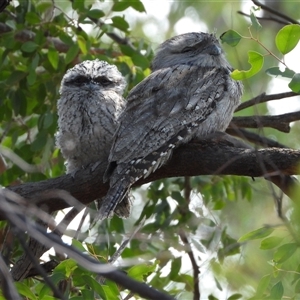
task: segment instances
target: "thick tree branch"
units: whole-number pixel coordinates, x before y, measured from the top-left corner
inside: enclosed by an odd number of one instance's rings
[[[4,9],[8,6],[11,1],[12,0],[1,0],[0,3],[0,12],[4,11]]]
[[[175,150],[172,158],[169,163],[158,170],[147,178],[139,180],[135,185],[136,186],[163,178],[183,176],[211,175],[215,174],[224,175],[232,175],[256,177],[268,176],[268,179],[278,176],[287,176],[296,174],[300,174],[298,166],[300,162],[300,151],[291,149],[273,148],[254,150],[242,148],[236,148],[232,143],[209,140],[204,140],[200,142],[187,144]],[[106,164],[101,164],[91,173],[91,167],[77,173],[74,180],[70,174],[40,182],[28,183],[9,188],[15,192],[28,199],[31,203],[35,203],[40,207],[47,208],[49,213],[71,206],[59,197],[47,197],[48,190],[61,189],[68,191],[74,197],[83,204],[87,204],[95,199],[103,197],[107,193],[108,185],[102,183],[103,174],[106,168]],[[265,166],[265,172],[262,171],[261,164]],[[291,187],[285,191],[287,194]]]

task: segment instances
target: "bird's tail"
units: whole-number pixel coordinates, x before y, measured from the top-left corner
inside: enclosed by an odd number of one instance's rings
[[[107,194],[100,202],[101,207],[100,208],[98,212],[98,216],[97,219],[100,220],[111,217],[114,214],[112,213],[116,210],[117,215],[121,214],[121,216],[126,217],[129,215],[130,210],[131,209],[126,206],[130,205],[128,197],[128,193],[130,186],[128,182],[122,181],[121,182],[117,182],[112,186],[110,188]]]
[[[118,203],[114,210],[114,213],[120,218],[127,218],[130,216],[132,204],[132,198],[129,192],[128,192],[121,201],[121,202]],[[104,199],[106,198],[100,198],[102,199],[97,199],[97,205],[99,209],[101,208],[104,203]]]

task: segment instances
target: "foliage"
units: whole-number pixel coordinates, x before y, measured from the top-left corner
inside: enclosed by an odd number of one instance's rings
[[[238,44],[242,38],[252,40],[256,42],[269,53],[267,55],[271,55],[283,65],[285,66],[285,70],[281,71],[279,67],[274,67],[270,68],[265,71],[268,75],[285,77],[291,79],[289,85],[290,89],[298,94],[300,91],[300,74],[294,71],[286,65],[284,61],[279,58],[273,53],[259,40],[258,33],[262,28],[252,11],[251,16],[252,25],[257,33],[257,37],[254,37],[251,31],[251,27],[249,27],[250,37],[244,37],[234,30],[230,30],[226,32],[221,36],[221,40],[225,42],[234,47],[238,45]],[[300,24],[291,24],[285,26],[279,30],[275,38],[275,43],[277,48],[282,55],[288,54],[290,52],[296,47],[300,39]],[[252,67],[248,71],[244,71],[234,70],[231,77],[237,80],[241,80],[249,78],[253,76],[259,72],[262,68],[264,63],[264,55],[254,51],[249,51],[248,54],[249,59],[248,61]]]
[[[217,175],[191,178],[174,178],[157,181],[134,192],[136,198],[132,217],[125,221],[116,217],[92,226],[86,220],[77,239],[71,234],[73,246],[102,262],[106,263],[136,226],[141,225],[139,233],[134,236],[117,261],[117,265],[132,278],[167,292],[178,299],[192,299],[194,291],[193,267],[187,254],[192,251],[200,272],[200,290],[209,299],[265,299],[298,298],[300,293],[299,228],[299,207],[289,207],[286,222],[280,222],[273,210],[272,196],[269,187],[261,179],[254,183],[247,178],[232,176],[221,177]],[[7,186],[23,182],[38,181],[63,175],[65,171],[62,158],[55,146],[55,134],[57,126],[56,103],[59,96],[59,86],[63,75],[70,67],[84,60],[97,58],[115,64],[126,78],[129,90],[149,74],[153,50],[150,37],[142,31],[141,20],[129,24],[134,10],[140,16],[145,14],[145,6],[140,0],[107,2],[97,1],[32,1],[24,0],[7,7],[7,13],[0,13],[0,23],[10,27],[0,37],[0,131],[1,145],[0,152],[5,153],[7,167],[0,176],[0,185]],[[261,70],[266,66],[266,74],[290,78],[289,87],[296,92],[300,91],[299,73],[288,67],[274,53],[279,50],[280,55],[285,55],[294,49],[300,38],[300,26],[295,24],[284,26],[280,29],[260,25],[252,10],[251,16],[252,28],[257,35],[244,36],[231,28],[220,39],[235,48],[226,48],[229,60],[237,65],[235,49],[240,53],[239,58],[246,66],[247,58],[246,49],[250,49],[247,57],[252,69],[245,71],[234,71],[236,80],[250,78],[244,85],[255,85],[255,95],[265,88],[269,80]],[[62,260],[49,277],[64,293],[68,299],[116,299],[120,296],[125,297],[129,292],[109,279],[103,283],[94,273],[79,266],[75,260],[56,258]],[[15,284],[19,293],[27,299],[55,299],[47,285],[39,278],[29,278]],[[204,12],[205,4],[201,0],[193,6],[179,1],[171,5],[168,21],[172,29],[180,19],[183,11],[197,12],[209,23]],[[219,25],[224,32],[228,27],[229,20],[219,16],[227,6],[222,2],[212,4],[216,10],[209,10],[210,19],[220,18]],[[22,254],[22,249],[15,240],[9,257],[14,264]],[[250,21],[243,19],[234,23],[233,27],[245,32]],[[272,38],[275,42],[277,50],[262,42],[261,34],[267,40]],[[262,46],[272,58],[271,64],[259,50]],[[285,65],[285,71],[274,65],[274,59]],[[3,237],[8,225],[3,221],[0,228]],[[248,39],[255,41],[255,45],[241,44]],[[266,105],[258,109],[262,115],[268,110]],[[165,34],[165,38],[175,34],[170,28]],[[253,95],[245,87],[245,99]],[[184,232],[188,237],[187,245],[180,233]],[[213,29],[215,24],[208,24],[208,28]],[[275,135],[273,130],[265,133]],[[253,112],[251,107],[246,113]]]

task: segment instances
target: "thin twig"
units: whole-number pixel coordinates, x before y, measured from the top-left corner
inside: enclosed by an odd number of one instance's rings
[[[263,137],[256,133],[248,131],[244,129],[238,128],[227,128],[226,133],[230,134],[230,135],[238,137],[246,141],[248,141],[257,145],[265,147],[287,148],[289,148],[287,146],[280,143],[276,141],[270,139],[266,137]]]
[[[124,45],[128,46],[134,51],[136,51],[136,49],[128,38],[123,38],[117,34],[113,32],[106,32],[106,36],[107,35],[114,41],[118,44],[120,45]],[[98,26],[101,28],[106,24],[104,22],[98,19],[92,18],[90,17],[88,18]]]
[[[256,15],[256,17],[258,20],[273,21],[280,24],[286,25],[290,24],[290,22],[284,21],[274,17],[257,17]],[[250,15],[245,13],[241,11],[237,11],[238,14],[245,16],[250,18]]]
[[[201,296],[199,286],[199,280],[200,272],[199,267],[194,256],[190,245],[187,237],[184,231],[182,230],[180,230],[179,235],[187,250],[186,251],[189,257],[193,268],[194,288],[193,298],[194,300],[198,300],[202,298],[199,297]]]
[[[112,264],[119,258],[126,247],[133,238],[144,225],[146,218],[145,216],[141,221],[140,223],[129,236],[129,237],[124,240],[120,246],[116,251],[111,257],[108,261],[108,263]],[[104,284],[105,280],[106,279],[102,276],[100,276],[99,275],[98,280],[101,284]]]
[[[87,208],[84,211],[83,216],[82,216],[79,224],[75,234],[74,237],[74,239],[78,239],[79,233],[87,216],[89,212]]]
[[[3,295],[6,299],[22,300],[16,289],[14,282],[10,273],[7,265],[1,254],[0,255],[0,284]]]
[[[56,50],[61,53],[67,53],[70,48],[70,46],[61,41],[59,38],[52,37],[48,37],[46,38],[47,42],[45,47],[47,48],[48,46],[53,45]],[[24,30],[17,32],[14,36],[16,40],[21,42],[23,43],[29,41],[33,41],[36,35],[35,33],[29,30]],[[97,48],[92,47],[89,51],[90,54],[94,55],[101,54],[105,54],[107,51],[107,49]],[[7,25],[3,23],[0,23],[0,37],[2,33],[3,34],[7,33],[12,31],[13,29]],[[113,57],[117,57],[123,55],[119,52],[115,51],[111,51],[110,54]]]
[[[27,231],[29,235],[33,236],[47,247],[53,247],[58,253],[65,254],[77,261],[80,266],[95,273],[103,275],[109,279],[138,294],[142,297],[149,299],[153,299],[170,300],[174,298],[169,295],[154,289],[149,286],[132,279],[117,269],[110,265],[100,263],[93,258],[81,252],[71,245],[66,244],[56,235],[52,233],[47,233],[45,229],[38,225],[31,222],[21,214],[15,212],[15,207],[13,193],[4,193],[0,191],[1,205],[0,209],[6,215],[9,222],[16,228],[21,231]],[[37,268],[40,267],[37,263]]]
[[[185,246],[186,250],[191,262],[193,270],[194,288],[193,299],[195,300],[199,300],[201,295],[200,288],[200,270],[192,251],[190,244],[186,235],[183,229],[179,229],[179,235],[181,239]],[[190,200],[192,189],[189,175],[184,178],[184,194],[186,206],[188,206],[190,202]],[[186,214],[185,210],[181,209],[179,210],[182,215]]]
[[[287,98],[295,96],[299,96],[299,94],[292,92],[285,92],[283,93],[273,94],[267,95],[264,93],[261,94],[249,100],[242,103],[236,108],[235,112],[237,112],[249,107],[262,103],[263,103],[274,100],[280,100],[284,98]]]
[[[251,1],[255,4],[255,5],[260,7],[264,10],[270,12],[270,13],[279,17],[283,19],[288,21],[293,24],[300,24],[299,22],[298,22],[294,19],[284,14],[279,12],[278,10],[274,10],[274,9],[258,1],[254,0]]]
[[[284,191],[280,190],[280,196],[277,196],[277,195],[274,188],[274,186],[270,183],[273,182],[272,177],[275,177],[266,172],[264,177],[268,180],[268,184],[272,194],[274,202],[276,206],[278,217],[283,220],[282,208],[282,204],[283,192]],[[260,164],[261,169],[265,172],[266,170],[266,163],[273,166],[275,170],[277,167],[272,161],[267,158],[262,158],[258,151],[257,153],[258,161]],[[286,176],[283,174],[278,170],[279,175],[275,176],[277,177],[279,176],[283,178]]]
[[[35,217],[49,224],[44,224],[42,225],[46,227],[48,225],[50,229],[52,229],[53,234],[56,234],[59,238],[63,235],[67,227],[70,223],[80,211],[80,207],[76,206],[69,211],[58,225],[54,226],[47,220],[52,218],[50,217],[43,217],[44,211],[42,215],[41,212],[35,213]],[[29,273],[30,274],[35,274],[39,272],[30,262],[29,256],[25,253],[18,259],[11,271],[12,275],[15,280],[20,280],[30,277]],[[37,258],[41,257],[45,252],[49,250],[49,247],[38,241],[33,237],[30,237],[27,246],[28,250]],[[48,197],[52,197],[52,194],[60,194],[61,197],[72,197],[68,195],[62,191],[51,191],[51,193],[48,193]],[[27,216],[30,210],[32,215],[38,209],[31,206],[27,207],[27,208]],[[45,191],[42,196],[47,197]]]
[[[34,267],[43,278],[46,284],[50,287],[53,292],[55,297],[57,297],[61,299],[66,299],[53,282],[48,276],[44,269],[41,267],[37,259],[32,252],[31,249],[28,248],[22,232],[22,229],[20,228],[15,227],[15,232],[22,247],[31,261],[31,262]]]
[[[234,117],[231,122],[229,126],[229,128],[259,128],[268,127],[273,128],[279,131],[287,133],[290,132],[290,127],[289,123],[300,120],[300,111],[295,111],[297,112],[288,113],[280,115],[262,116],[257,115],[241,117]]]

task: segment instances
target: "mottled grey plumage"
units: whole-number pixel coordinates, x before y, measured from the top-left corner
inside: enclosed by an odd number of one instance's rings
[[[96,60],[85,61],[69,69],[62,79],[60,91],[60,98],[57,105],[58,111],[58,123],[59,129],[56,139],[57,144],[61,151],[67,163],[67,173],[73,172],[92,163],[107,161],[114,134],[118,125],[118,118],[125,105],[125,101],[122,95],[126,86],[126,81],[122,75],[115,66],[103,61]],[[129,215],[128,198],[126,202],[121,204],[122,216]]]
[[[105,175],[105,179],[110,181],[110,189],[103,200],[103,204],[99,212],[99,219],[108,218],[127,193],[132,184],[136,182],[139,178],[148,176],[167,161],[172,153],[173,149],[197,136],[201,137],[217,131],[224,131],[231,120],[234,110],[239,103],[242,92],[242,85],[230,77],[231,68],[224,55],[218,41],[214,35],[210,34],[193,32],[174,37],[161,44],[152,63],[152,73],[132,90],[128,96],[126,108],[120,117],[120,125],[116,133],[109,158],[110,163]]]

